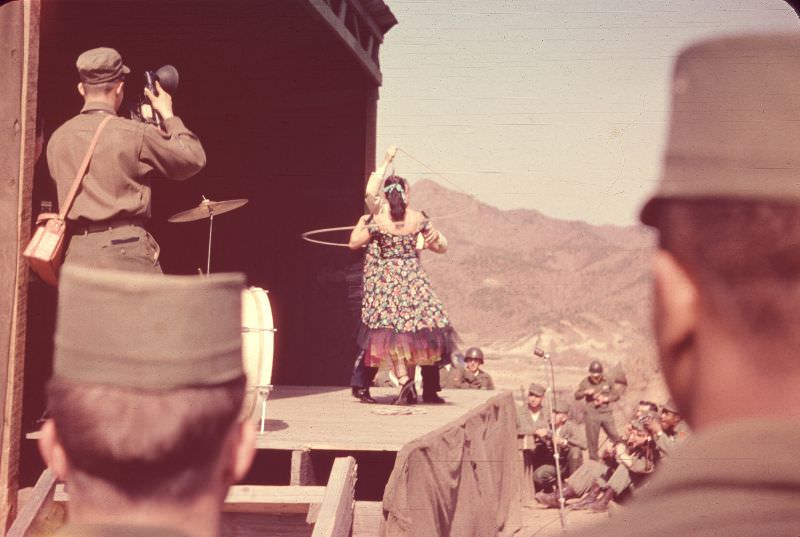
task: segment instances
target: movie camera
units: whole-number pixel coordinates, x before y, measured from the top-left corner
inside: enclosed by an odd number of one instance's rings
[[[145,87],[157,96],[158,92],[156,81],[168,94],[173,94],[177,89],[179,81],[179,74],[177,69],[171,65],[165,65],[154,71],[148,70],[144,72]],[[131,107],[130,114],[131,119],[154,125],[160,128],[163,128],[163,119],[159,113],[153,109],[149,101],[146,97],[142,96],[135,106]]]

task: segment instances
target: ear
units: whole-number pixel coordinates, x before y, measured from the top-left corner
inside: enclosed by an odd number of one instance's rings
[[[697,286],[688,274],[671,254],[663,250],[657,250],[653,258],[652,267],[654,279],[654,321],[657,343],[663,359],[665,354],[669,356],[672,350],[681,345],[695,332],[699,310]]]
[[[233,432],[235,436],[231,450],[231,461],[230,465],[232,482],[237,482],[244,478],[248,471],[254,458],[256,450],[255,445],[255,425],[249,420],[242,420],[234,426],[235,430]]]
[[[120,81],[115,88],[115,95],[119,95],[122,93],[124,86],[125,82],[124,81]]]
[[[60,480],[64,481],[69,473],[69,463],[65,452],[58,438],[57,432],[53,421],[48,419],[41,428],[38,444],[40,453],[48,468],[55,473]]]
[[[700,303],[697,285],[686,271],[671,254],[663,250],[658,250],[654,255],[652,265],[654,280],[654,310],[653,315],[654,329],[663,375],[672,395],[681,408],[688,407],[694,383],[696,379],[696,366],[694,362],[696,338],[700,316]]]
[[[86,95],[84,86],[82,82],[79,82],[77,85],[77,89],[79,93],[82,97],[85,97]]]

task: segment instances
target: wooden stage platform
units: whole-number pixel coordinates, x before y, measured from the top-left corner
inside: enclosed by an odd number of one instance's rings
[[[372,388],[372,394],[382,404],[364,404],[352,397],[350,387],[277,386],[270,394],[266,406],[265,432],[257,435],[258,454],[245,481],[231,490],[224,508],[222,535],[228,537],[271,535],[293,537],[362,537],[383,535],[425,537],[467,533],[481,537],[508,537],[522,526],[519,510],[519,474],[516,443],[516,408],[510,391],[445,390],[440,393],[446,404],[390,405],[399,390],[395,388]],[[47,535],[30,530],[49,518],[48,512],[61,513],[52,519],[63,520],[69,497],[52,476],[45,471],[30,496],[27,521],[13,536]],[[492,513],[488,519],[478,505]],[[257,427],[260,411],[252,417]]]
[[[446,404],[419,404],[411,406],[394,406],[389,404],[398,392],[397,388],[371,388],[372,395],[382,404],[374,405],[361,403],[350,395],[350,388],[332,387],[276,386],[270,395],[267,404],[266,432],[257,436],[258,449],[289,450],[324,450],[354,452],[363,451],[396,452],[411,441],[448,424],[485,403],[500,392],[477,390],[445,390],[439,393],[446,400]]]

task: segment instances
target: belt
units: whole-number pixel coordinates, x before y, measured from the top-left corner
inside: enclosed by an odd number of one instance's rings
[[[68,228],[73,235],[82,234],[88,234],[106,231],[125,226],[132,226],[145,227],[145,221],[141,219],[116,219],[99,222],[70,222]]]

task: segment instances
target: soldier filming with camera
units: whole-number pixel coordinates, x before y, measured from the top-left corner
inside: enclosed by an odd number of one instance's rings
[[[163,120],[161,128],[145,122],[122,118],[117,115],[123,101],[126,78],[130,71],[117,51],[111,48],[101,47],[86,51],[77,58],[76,65],[80,79],[76,88],[85,101],[79,114],[63,124],[53,134],[47,146],[47,157],[50,173],[57,186],[59,202],[62,207],[70,205],[69,192],[79,185],[67,215],[68,243],[64,262],[91,265],[95,267],[160,273],[159,246],[145,228],[151,214],[151,181],[155,178],[185,180],[199,172],[206,165],[206,156],[198,137],[174,114],[172,97],[156,79],[152,89],[144,88],[144,94],[152,110]],[[82,177],[76,177],[83,161],[89,159],[91,163]],[[96,137],[96,146],[91,145]]]

